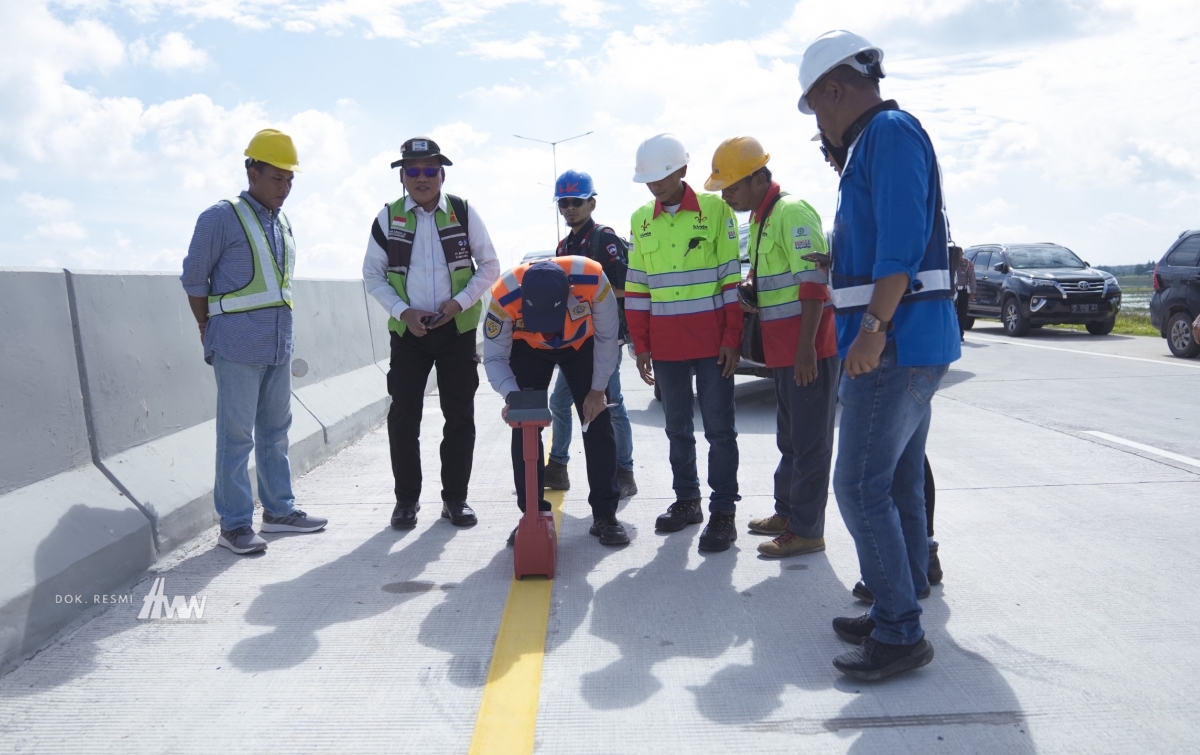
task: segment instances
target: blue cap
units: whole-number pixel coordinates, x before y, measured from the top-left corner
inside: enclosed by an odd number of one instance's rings
[[[522,315],[525,330],[530,332],[545,333],[558,333],[563,331],[567,309],[567,302],[570,292],[569,278],[565,270],[554,261],[545,260],[533,264],[526,271],[521,281]]]
[[[586,199],[596,195],[593,181],[589,174],[573,170],[568,170],[556,179],[554,200],[569,197],[574,197]]]

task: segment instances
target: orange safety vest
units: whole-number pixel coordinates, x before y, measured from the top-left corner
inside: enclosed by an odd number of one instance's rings
[[[593,335],[592,316],[592,307],[597,298],[612,294],[607,285],[605,291],[599,290],[604,268],[600,263],[582,256],[564,256],[551,259],[567,272],[569,283],[571,287],[562,331],[548,341],[543,339],[543,334],[525,331],[522,311],[521,282],[525,273],[533,263],[522,263],[506,273],[494,284],[491,292],[494,302],[502,308],[514,325],[513,338],[525,342],[534,348],[545,349],[558,349],[568,347],[579,349]]]

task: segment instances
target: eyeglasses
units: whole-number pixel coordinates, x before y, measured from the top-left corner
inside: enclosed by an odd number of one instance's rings
[[[579,198],[562,198],[558,200],[558,207],[561,209],[565,209],[569,207],[577,208],[582,206],[586,200]]]
[[[413,167],[411,168],[405,168],[404,171],[409,178],[415,178],[423,173],[426,178],[431,178],[439,174],[441,167],[433,167],[417,168]]]

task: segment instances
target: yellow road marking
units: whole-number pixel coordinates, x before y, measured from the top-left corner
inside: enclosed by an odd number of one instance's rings
[[[542,578],[515,579],[511,582],[469,751],[470,755],[530,755],[534,749],[539,697],[553,582]],[[556,533],[561,529],[563,492],[545,490],[546,499],[552,504]],[[545,448],[551,447],[548,432]]]

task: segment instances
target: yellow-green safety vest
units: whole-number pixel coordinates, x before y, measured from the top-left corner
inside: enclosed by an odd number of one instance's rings
[[[291,280],[295,262],[295,248],[290,224],[283,212],[279,210],[278,221],[281,225],[284,248],[284,269],[280,270],[261,222],[252,206],[241,197],[228,199],[246,234],[250,247],[253,266],[253,276],[249,283],[238,291],[208,297],[209,316],[283,306],[292,307]]]
[[[458,197],[446,194],[445,198],[450,209],[448,213],[439,205],[435,210],[435,223],[442,246],[445,260],[449,269],[453,297],[465,289],[475,272],[465,222],[459,222],[458,214],[466,215],[467,209],[466,203]],[[388,205],[389,228],[386,249],[388,257],[387,279],[403,302],[409,303],[406,284],[417,224],[415,209],[404,211],[406,198],[402,197]],[[478,301],[455,317],[456,330],[461,334],[473,331],[478,327],[482,309],[482,301]],[[388,329],[402,336],[408,327],[402,320],[390,317]]]
[[[819,215],[813,207],[803,200],[782,193],[769,215],[759,244],[759,222],[753,221],[749,228],[748,254],[756,277],[757,304],[762,322],[800,316],[799,288],[803,282],[826,284],[826,274],[817,269],[814,263],[801,259],[802,255],[827,251]]]

